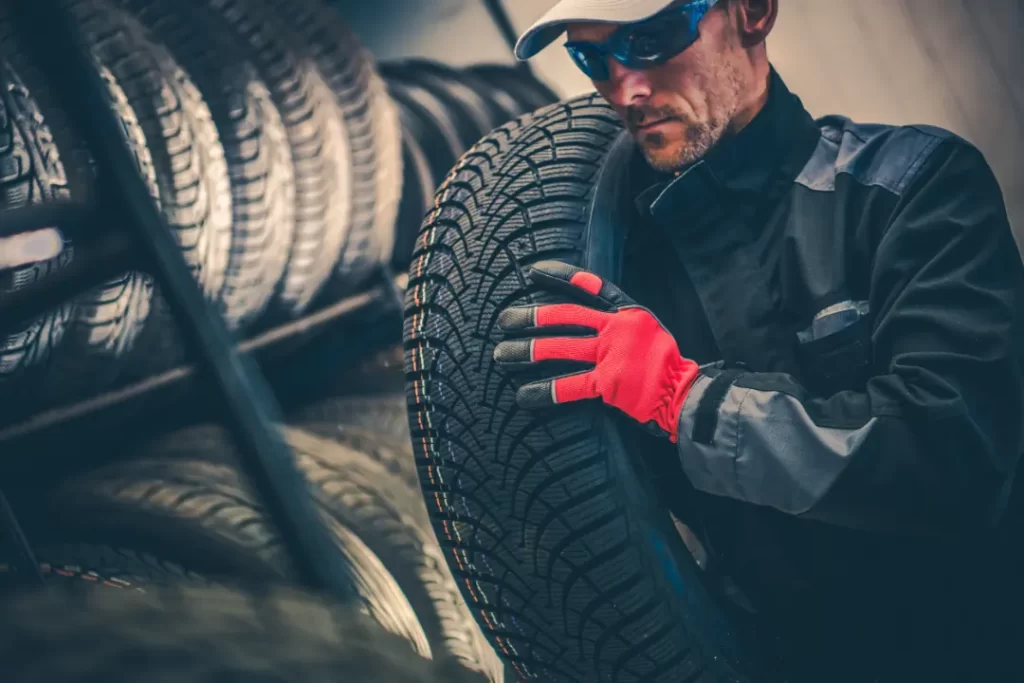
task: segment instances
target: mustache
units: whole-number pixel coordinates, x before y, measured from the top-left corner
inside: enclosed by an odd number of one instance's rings
[[[681,113],[669,107],[637,106],[630,106],[625,109],[623,118],[629,128],[634,129],[646,124],[667,119],[684,119]]]

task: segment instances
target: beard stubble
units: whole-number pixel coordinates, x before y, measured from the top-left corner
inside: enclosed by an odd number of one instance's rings
[[[628,127],[634,134],[649,165],[656,170],[663,172],[675,172],[701,159],[721,140],[740,107],[742,86],[738,71],[728,62],[719,65],[708,78],[704,79],[707,107],[707,116],[700,120],[688,113],[681,112],[671,107],[631,106],[624,111],[623,118]],[[668,118],[681,123],[685,131],[681,139],[669,139],[661,132],[644,133],[637,130],[640,125]]]

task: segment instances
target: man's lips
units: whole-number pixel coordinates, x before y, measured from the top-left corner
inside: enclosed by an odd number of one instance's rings
[[[647,130],[661,125],[667,123],[673,122],[679,120],[673,117],[667,117],[657,120],[648,122],[635,126],[635,130],[640,131]]]

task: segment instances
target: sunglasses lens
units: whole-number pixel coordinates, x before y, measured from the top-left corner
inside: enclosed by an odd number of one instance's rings
[[[571,46],[567,48],[570,55],[579,68],[591,79],[597,81],[603,81],[608,79],[608,75],[607,64],[604,57],[599,50],[585,46]]]
[[[630,65],[639,67],[668,60],[682,52],[696,40],[695,22],[688,11],[659,18],[638,26],[628,34],[624,43],[625,61]]]

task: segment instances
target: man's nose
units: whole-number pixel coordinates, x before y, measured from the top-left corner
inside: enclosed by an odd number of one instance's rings
[[[648,74],[641,70],[631,69],[622,65],[614,59],[609,59],[609,86],[606,98],[611,104],[622,107],[637,105],[651,96],[652,89]]]

